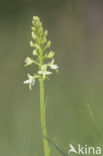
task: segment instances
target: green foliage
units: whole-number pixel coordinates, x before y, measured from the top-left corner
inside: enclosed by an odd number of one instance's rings
[[[66,152],[64,148],[59,142],[57,142],[56,138],[55,140],[49,139],[51,138],[46,138],[51,145],[62,155],[60,156],[68,156],[67,150]]]

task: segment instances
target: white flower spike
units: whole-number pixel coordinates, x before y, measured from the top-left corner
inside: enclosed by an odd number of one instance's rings
[[[54,64],[54,58],[55,52],[46,50],[51,47],[51,41],[47,41],[48,31],[43,29],[42,23],[39,18],[40,17],[34,16],[32,22],[32,28],[31,26],[32,31],[31,36],[32,36],[32,40],[30,42],[30,48],[31,46],[33,50],[32,55],[33,53],[33,58],[27,57],[25,60],[25,66],[33,65],[36,66],[33,76],[29,74],[28,73],[28,78],[25,82],[24,80],[24,84],[29,84],[29,89],[31,90],[34,85],[37,79],[40,85],[40,95],[41,113],[41,121],[42,133],[45,138],[47,138],[46,131],[45,110],[45,106],[44,89],[44,80],[48,78],[48,75],[52,74],[52,71],[48,71],[47,67],[48,68],[51,70],[56,70],[58,72],[57,68],[58,69],[59,68],[58,65]],[[46,156],[50,156],[50,149],[48,144],[48,140],[43,138],[44,150],[44,155]],[[49,63],[48,61],[49,59]]]
[[[23,66],[28,66],[34,64],[36,67],[37,65],[36,71],[35,71],[33,76],[32,77],[29,73],[28,76],[28,80],[24,81],[24,84],[29,84],[29,85],[30,91],[31,89],[34,84],[36,79],[37,79],[39,82],[41,78],[42,79],[45,80],[49,75],[53,73],[52,70],[54,70],[58,72],[59,65],[58,67],[58,65],[54,63],[54,59],[55,51],[54,53],[51,49],[51,51],[47,51],[47,49],[51,47],[51,43],[50,39],[49,41],[47,40],[48,32],[48,31],[43,29],[42,23],[39,18],[40,17],[34,16],[32,22],[32,33],[31,31],[32,40],[30,42],[30,47],[34,48],[33,49],[33,53],[32,51],[33,57],[34,58],[26,57],[27,58],[23,61],[25,61],[25,65]],[[50,60],[48,61],[50,62],[46,63],[48,59]],[[46,68],[48,68],[52,71],[47,71],[49,70]]]

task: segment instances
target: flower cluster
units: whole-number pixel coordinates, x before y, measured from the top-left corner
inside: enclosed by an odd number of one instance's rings
[[[33,49],[33,54],[34,58],[27,57],[25,60],[25,66],[30,66],[28,65],[35,64],[38,68],[38,70],[34,74],[33,76],[29,74],[28,75],[28,80],[24,81],[24,84],[29,84],[29,87],[31,91],[33,84],[34,86],[35,80],[36,79],[44,78],[42,79],[44,80],[49,77],[47,76],[53,73],[52,72],[51,70],[56,70],[58,73],[58,67],[59,69],[58,65],[54,64],[54,58],[55,52],[51,51],[48,52],[47,49],[50,48],[51,44],[51,41],[47,41],[48,32],[47,30],[43,30],[43,27],[41,22],[39,18],[40,17],[34,16],[32,22],[32,28],[31,26],[32,31],[31,35],[32,37],[32,41],[30,41],[30,47],[34,48]],[[49,69],[51,71],[48,71],[48,67]]]

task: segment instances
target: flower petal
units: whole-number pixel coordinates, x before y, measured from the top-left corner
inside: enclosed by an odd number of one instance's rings
[[[45,75],[49,75],[53,73],[52,72],[46,71],[45,70]]]
[[[32,80],[30,79],[26,80],[25,79],[24,84],[31,84],[32,82]]]

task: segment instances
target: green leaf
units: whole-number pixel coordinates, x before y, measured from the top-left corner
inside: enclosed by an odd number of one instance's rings
[[[64,148],[62,147],[57,143],[56,143],[52,140],[49,138],[44,138],[47,139],[50,144],[54,146],[61,155],[62,156],[68,156],[68,153],[64,151],[66,150],[62,149]]]

